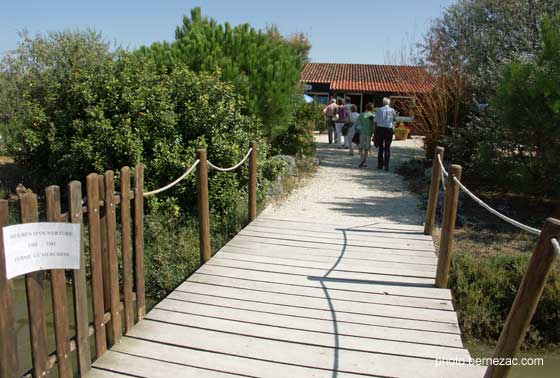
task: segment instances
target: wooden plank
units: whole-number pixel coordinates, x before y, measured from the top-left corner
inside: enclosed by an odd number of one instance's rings
[[[61,269],[50,270],[51,276],[51,286],[56,350],[58,370],[60,378],[72,378],[72,367],[69,330],[69,323],[66,280],[65,271]],[[46,218],[47,222],[57,222],[60,218],[61,211],[60,194],[60,188],[57,186],[48,186],[45,191],[46,211]]]
[[[104,320],[105,312],[105,304],[103,288],[103,273],[101,243],[101,232],[98,177],[97,173],[92,173],[87,176],[86,183],[87,190],[88,228],[90,256],[92,294],[92,300],[95,335],[96,351],[96,356],[98,357],[105,353],[107,349],[107,340]]]
[[[409,257],[374,254],[370,253],[365,255],[366,258],[349,257],[345,254],[342,256],[338,253],[327,254],[314,250],[285,247],[278,247],[264,246],[261,248],[242,247],[229,243],[220,249],[229,253],[242,254],[260,256],[279,257],[297,261],[306,261],[332,263],[341,260],[351,265],[366,266],[375,266],[380,263],[389,267],[388,263],[405,267],[410,266],[417,266],[427,270],[434,269],[437,265],[437,261],[435,257],[428,259],[423,258]]]
[[[240,239],[233,239],[224,247],[242,249],[249,251],[256,251],[264,253],[274,253],[299,256],[321,256],[339,258],[341,254],[341,250],[335,250],[312,248],[288,246],[283,245],[243,241]],[[435,254],[426,256],[425,255],[419,256],[404,254],[393,253],[389,250],[358,251],[350,249],[344,251],[344,258],[348,260],[357,260],[361,263],[363,261],[385,261],[424,264],[437,266],[437,258]]]
[[[290,267],[284,266],[252,262],[229,260],[217,256],[207,263],[216,266],[229,267],[247,270],[255,270],[267,272],[272,272],[283,273],[291,275],[301,275],[308,276],[309,279],[321,280],[336,279],[359,281],[367,283],[392,283],[394,284],[423,286],[427,287],[434,285],[434,278],[427,278],[403,276],[399,276],[391,274],[370,274],[346,272],[341,272],[333,271],[328,273],[328,277],[323,277],[329,270],[325,269]]]
[[[434,377],[434,360],[399,356],[390,354],[353,351],[313,345],[237,335],[236,334],[181,326],[144,320],[136,325],[131,331],[131,336],[170,344],[183,347],[194,348],[237,356],[263,359],[283,363],[322,369],[334,369],[343,372],[370,375],[415,377]],[[459,377],[455,369],[441,366],[437,371],[437,375]],[[462,372],[467,376],[480,377],[484,368],[476,367]]]
[[[118,262],[116,247],[116,221],[114,172],[109,170],[104,173],[105,195],[105,207],[107,244],[108,264],[108,279],[110,288],[109,292],[111,319],[111,340],[113,345],[118,343],[122,334],[122,320],[120,306]]]
[[[307,241],[268,238],[255,236],[251,236],[243,234],[237,234],[232,240],[239,242],[243,242],[246,244],[255,244],[259,243],[276,246],[288,246],[298,248],[312,248],[322,250],[337,251],[340,255],[343,251],[345,255],[350,255],[355,252],[370,253],[378,252],[389,253],[393,255],[408,256],[414,256],[432,258],[435,254],[435,252],[423,251],[418,251],[410,249],[403,249],[384,247],[362,246],[356,246],[348,245],[342,248],[342,245],[320,243]]]
[[[126,166],[121,169],[120,185],[121,191],[121,202],[120,206],[121,222],[122,263],[124,308],[125,332],[128,332],[134,323],[133,300],[133,277],[132,258],[131,241],[130,186],[130,168]]]
[[[293,229],[274,227],[273,225],[257,223],[251,223],[243,229],[247,231],[267,233],[273,234],[312,237],[317,237],[323,240],[349,240],[353,242],[364,242],[368,243],[383,242],[401,242],[405,241],[420,245],[433,245],[433,241],[429,236],[427,240],[425,235],[421,238],[408,236],[405,234],[377,233],[348,229],[334,229],[326,231],[321,231],[305,229]]]
[[[434,345],[424,344],[342,335],[337,330],[331,334],[279,327],[272,325],[264,325],[237,321],[162,310],[156,308],[146,315],[146,319],[166,322],[191,328],[195,327],[201,329],[232,333],[245,336],[296,343],[305,344],[365,352],[377,352],[410,357],[429,358],[470,358],[469,353],[466,349]]]
[[[235,309],[241,309],[259,312],[278,314],[295,316],[301,318],[324,320],[332,321],[332,313],[330,309],[324,308],[318,308],[318,309],[300,306],[280,304],[243,298],[230,298],[220,294],[212,295],[200,294],[176,290],[168,296],[168,299],[182,302],[203,304]],[[454,323],[442,323],[419,320],[386,317],[369,314],[362,314],[337,311],[336,317],[338,323],[343,322],[355,324],[372,325],[404,329],[423,331],[431,331],[441,333],[460,334],[460,330],[458,324]]]
[[[236,375],[216,370],[209,365],[205,368],[200,368],[189,366],[182,364],[172,363],[149,357],[148,358],[140,356],[132,355],[125,351],[124,353],[110,351],[94,365],[99,369],[106,369],[112,372],[122,373],[129,377],[169,378],[170,377],[187,377],[208,378],[235,377]],[[220,358],[219,355],[214,358]]]
[[[156,359],[188,366],[201,367],[210,367],[218,371],[224,371],[245,376],[256,377],[282,378],[291,377],[303,377],[307,378],[312,377],[332,376],[330,369],[322,370],[288,364],[277,363],[260,359],[245,358],[241,356],[234,356],[226,354],[217,354],[202,350],[190,349],[148,341],[137,339],[127,338],[123,338],[123,343],[113,350]],[[357,378],[361,376],[345,373],[336,373],[337,378]],[[180,374],[181,377],[185,375]]]
[[[376,238],[375,241],[350,240],[338,239],[324,239],[326,238],[307,235],[293,235],[259,231],[257,232],[243,228],[239,233],[241,235],[251,236],[275,240],[282,240],[297,241],[307,243],[318,243],[322,245],[362,247],[372,247],[405,250],[411,250],[417,252],[435,253],[435,249],[432,242],[422,242],[407,240],[400,240],[396,239],[386,240],[382,238]]]
[[[399,239],[422,240],[433,240],[431,236],[420,233],[405,231],[391,231],[380,229],[340,227],[325,226],[321,224],[308,224],[303,227],[300,225],[267,219],[263,219],[259,218],[246,227],[252,227],[252,226],[270,229],[271,230],[297,230],[301,231],[303,229],[310,234],[319,235],[323,235],[330,234],[344,230],[350,235],[358,237],[381,236],[388,239]]]
[[[366,324],[361,324],[337,321],[335,330],[332,319],[320,319],[260,311],[219,306],[202,303],[187,302],[165,299],[154,308],[201,316],[232,320],[242,322],[281,327],[285,328],[318,332],[332,335],[336,333],[340,335],[396,341],[463,348],[461,336],[456,334],[432,332]]]
[[[226,250],[221,250],[216,256],[223,259],[279,265],[285,266],[302,267],[339,271],[345,271],[359,273],[372,273],[420,277],[431,278],[435,278],[435,267],[431,266],[419,266],[379,262],[378,264],[372,266],[349,264],[345,262],[343,258],[329,263],[306,261],[300,261],[288,258],[243,254],[231,253]]]
[[[115,373],[114,371],[98,369],[97,368],[93,368],[88,374],[88,378],[130,378],[130,375]]]
[[[233,278],[214,275],[202,274],[198,272],[189,277],[189,282],[194,282],[229,287],[267,292],[297,295],[319,298],[325,298],[325,287],[308,287],[300,285],[282,284],[260,281],[247,280],[242,278]],[[328,296],[332,299],[353,301],[357,302],[372,303],[422,308],[428,308],[449,311],[453,311],[453,307],[450,300],[446,301],[439,299],[420,298],[396,296],[383,293],[368,293],[345,290],[328,289]]]
[[[406,298],[421,298],[445,300],[451,300],[451,292],[447,289],[434,289],[426,287],[400,286],[387,283],[374,283],[365,282],[330,279],[311,279],[307,276],[288,275],[284,273],[264,272],[209,265],[198,269],[197,273],[256,281],[320,288],[325,288],[331,290],[342,290],[350,292],[360,292],[365,293],[398,296]]]
[[[2,228],[8,225],[9,209],[8,201],[1,199],[0,202],[0,307],[2,310],[2,316],[0,316],[0,346],[0,377],[5,378],[14,378],[19,377],[18,354],[15,313],[15,305],[13,281],[6,279],[4,245]]]
[[[365,223],[361,220],[355,224],[339,223],[330,221],[330,222],[319,221],[316,219],[308,219],[300,218],[296,220],[292,218],[289,219],[281,217],[265,215],[260,215],[258,219],[261,220],[280,222],[301,228],[317,226],[321,226],[327,228],[330,226],[333,228],[346,228],[370,230],[382,230],[386,232],[390,232],[394,231],[399,232],[405,232],[417,234],[423,234],[423,228],[421,225],[398,223],[381,223],[377,222],[371,223]]]
[[[107,232],[107,213],[105,205],[104,207],[105,199],[105,181],[103,175],[97,175],[98,183],[98,188],[100,203],[103,202],[103,206],[100,205],[100,229],[101,251],[103,285],[104,311],[109,313],[111,309],[111,285],[110,281],[109,258]],[[110,346],[114,344],[113,335],[113,328],[110,319],[109,322],[105,324],[107,342]]]
[[[146,312],[145,297],[144,259],[144,179],[144,166],[141,164],[137,164],[135,168],[134,210],[134,256],[135,278],[136,301],[137,311],[137,317],[139,321],[144,317]]]
[[[47,327],[46,326],[46,305],[44,299],[44,271],[37,271],[25,275],[25,279],[30,333],[31,344],[32,364],[33,368],[32,375],[35,378],[39,378],[48,373]],[[28,223],[38,222],[38,211],[37,196],[32,193],[25,193],[20,199],[21,223]]]
[[[407,319],[449,323],[457,323],[456,313],[449,311],[438,310],[371,303],[353,302],[345,300],[329,299],[326,294],[324,298],[315,298],[288,294],[261,292],[250,290],[202,284],[194,282],[187,281],[179,286],[178,290],[188,292],[207,295],[228,296],[232,298],[247,300],[252,300],[283,305],[326,310],[330,310],[333,306],[337,311],[341,311],[360,314],[369,314],[373,315]],[[173,292],[170,297],[175,294]]]
[[[82,202],[82,194],[81,183],[78,181],[73,181],[68,184],[68,197],[69,221],[80,225],[80,270],[72,270],[72,282],[74,306],[74,312],[76,335],[76,347],[78,359],[78,373],[80,377],[85,377],[91,366],[91,353],[89,341],[89,321],[88,314],[85,260],[82,232],[83,223]]]

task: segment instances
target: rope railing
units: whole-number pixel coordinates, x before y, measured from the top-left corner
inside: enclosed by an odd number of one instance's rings
[[[559,257],[560,255],[560,245],[558,239],[554,238],[552,238],[551,241],[551,243],[555,252]]]
[[[448,173],[445,168],[441,159],[441,157],[439,153],[438,152],[437,157],[438,161],[441,168],[441,170],[442,174],[446,177],[448,177]]]
[[[241,161],[235,165],[231,167],[225,168],[220,167],[215,165],[210,161],[207,162],[210,167],[219,171],[223,172],[227,172],[232,171],[238,168],[248,159],[251,154],[253,150],[253,148],[249,148],[248,152],[247,153]]]
[[[167,190],[171,188],[187,177],[197,166],[200,162],[200,159],[197,159],[189,169],[178,178],[164,187],[143,193],[144,197],[154,195],[162,192]]]

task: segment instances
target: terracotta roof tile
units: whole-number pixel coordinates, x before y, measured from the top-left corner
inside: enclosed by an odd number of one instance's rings
[[[304,68],[301,75],[301,80],[306,83],[329,83],[331,90],[340,91],[367,92],[385,92],[416,93],[429,92],[433,87],[433,82],[430,76],[424,68],[415,66],[378,65],[360,64],[309,63]]]

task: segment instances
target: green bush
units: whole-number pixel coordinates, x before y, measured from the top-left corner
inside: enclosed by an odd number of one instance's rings
[[[315,145],[313,136],[313,132],[316,128],[317,123],[323,121],[321,107],[314,103],[307,103],[302,100],[296,100],[293,106],[293,115],[286,132],[276,135],[271,142],[271,148],[275,154],[299,155],[297,156],[305,155],[309,156],[315,154]]]
[[[232,87],[207,74],[195,74],[183,66],[163,74],[151,59],[119,50],[111,51],[98,34],[91,32],[64,32],[23,39],[16,53],[7,55],[3,64],[10,90],[9,95],[0,99],[1,118],[10,129],[8,151],[15,159],[17,164],[28,172],[36,181],[36,186],[86,177],[86,173],[146,162],[145,182],[148,189],[164,186],[181,174],[193,163],[197,147],[207,147],[209,159],[219,166],[232,166],[244,156],[252,139],[259,142],[260,161],[264,161],[268,150],[267,144],[260,131],[262,127],[258,119],[241,114],[243,103]],[[210,185],[214,192],[222,192],[219,197],[212,197],[212,207],[222,213],[234,206],[238,192],[246,189],[247,169],[246,165],[239,172],[230,174],[226,182],[217,174],[210,174]],[[195,203],[194,175],[165,194],[183,209],[191,209]]]
[[[459,317],[459,323],[464,334],[479,340],[488,342],[495,343],[499,337],[529,261],[530,255],[481,256],[474,253],[467,253],[459,251],[454,255],[450,275],[450,288],[453,293],[453,301]],[[552,272],[547,282],[540,302],[532,322],[525,342],[525,346],[538,347],[556,345],[560,344],[560,270],[556,267]]]

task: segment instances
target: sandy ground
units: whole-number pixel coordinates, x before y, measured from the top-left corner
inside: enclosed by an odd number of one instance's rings
[[[317,135],[317,156],[320,160],[320,165],[316,173],[303,186],[296,190],[282,203],[269,206],[262,214],[283,218],[299,218],[307,220],[312,219],[320,223],[335,223],[354,227],[362,225],[378,223],[398,223],[418,225],[422,223],[423,215],[418,207],[418,201],[414,194],[407,191],[405,183],[401,177],[394,172],[395,168],[403,162],[416,156],[423,156],[420,140],[393,141],[392,146],[391,166],[389,172],[377,170],[377,149],[373,149],[373,157],[368,158],[368,168],[358,168],[359,160],[357,149],[354,156],[349,155],[348,150],[340,149],[328,144],[327,134]]]

